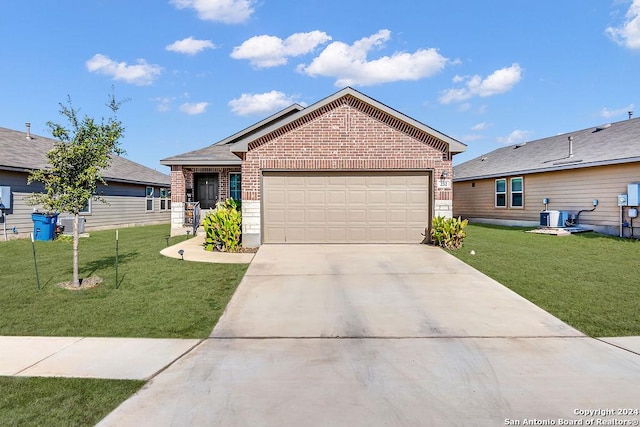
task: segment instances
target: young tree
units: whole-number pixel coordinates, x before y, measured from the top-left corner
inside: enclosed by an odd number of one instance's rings
[[[124,132],[124,127],[117,117],[117,112],[122,103],[116,100],[112,93],[106,106],[112,111],[112,116],[105,122],[104,117],[99,123],[85,115],[81,120],[78,116],[79,110],[74,108],[69,97],[66,105],[60,103],[60,114],[66,118],[69,123],[69,128],[57,123],[47,122],[47,126],[51,129],[53,136],[58,140],[47,154],[49,167],[30,172],[27,183],[38,182],[44,184],[44,192],[30,194],[29,201],[32,205],[41,204],[46,211],[71,213],[74,217],[73,246],[73,286],[80,287],[80,281],[78,275],[78,230],[79,214],[87,205],[91,198],[106,202],[96,191],[98,183],[107,185],[103,177],[103,172],[111,163],[112,155],[124,154],[118,143]]]

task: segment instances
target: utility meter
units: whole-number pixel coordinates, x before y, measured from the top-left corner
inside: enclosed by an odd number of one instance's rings
[[[618,195],[618,206],[628,206],[628,196],[625,194],[620,194],[622,195]]]

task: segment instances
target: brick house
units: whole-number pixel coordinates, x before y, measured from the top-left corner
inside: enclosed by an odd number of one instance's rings
[[[351,88],[348,87],[306,108],[295,104],[211,146],[165,159],[160,163],[171,167],[172,197],[172,234],[183,233],[185,203],[191,200],[199,201],[203,209],[213,208],[216,202],[231,196],[242,201],[243,243],[247,246],[257,246],[263,243],[386,243],[391,242],[418,243],[422,241],[434,215],[452,216],[452,156],[467,149],[465,145]]]

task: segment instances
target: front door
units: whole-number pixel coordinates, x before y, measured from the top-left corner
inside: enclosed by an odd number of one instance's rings
[[[201,209],[213,209],[218,200],[218,177],[217,173],[212,175],[196,175],[196,191],[195,200],[200,202]]]

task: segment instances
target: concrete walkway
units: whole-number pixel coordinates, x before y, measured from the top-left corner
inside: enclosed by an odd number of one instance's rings
[[[132,379],[145,380],[152,377],[198,345],[202,341],[195,339],[167,339],[119,338],[43,337],[16,337],[6,336],[0,338],[0,375],[7,376],[74,377],[113,379]]]
[[[254,257],[254,253],[230,253],[214,251],[208,251],[204,250],[204,246],[205,235],[204,231],[199,231],[196,236],[185,240],[182,242],[163,249],[160,253],[165,256],[179,259],[181,258],[187,261],[218,263],[250,263]],[[181,250],[184,251],[182,255],[178,252]]]
[[[101,422],[102,426],[263,425],[342,425],[347,426],[408,425],[521,425],[527,420],[552,420],[556,425],[565,422],[610,421],[613,417],[585,413],[602,409],[637,408],[640,379],[640,355],[619,347],[638,340],[616,338],[613,344],[587,337],[506,288],[437,248],[413,245],[266,245],[260,249],[210,338],[154,378]],[[616,414],[615,419],[638,420],[640,416],[624,417]]]

